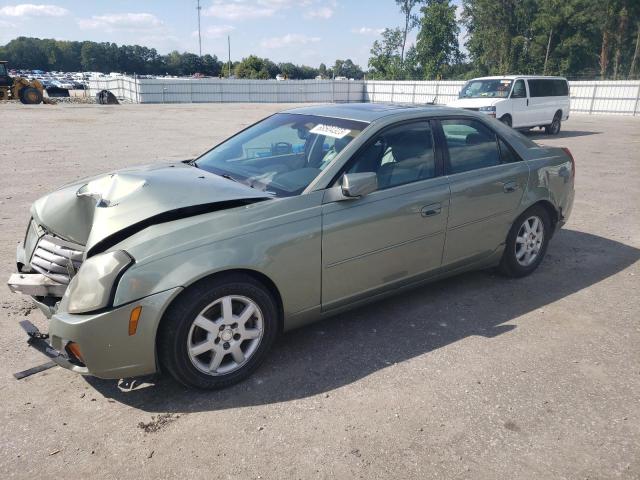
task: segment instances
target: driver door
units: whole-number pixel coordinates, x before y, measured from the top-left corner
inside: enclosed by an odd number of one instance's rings
[[[333,200],[327,189],[322,212],[322,308],[326,311],[399,285],[411,282],[439,268],[441,264],[450,193],[447,179],[441,175],[440,155],[436,154],[430,122],[423,120],[391,127],[374,136],[347,164],[345,173],[376,172],[378,179],[378,190],[360,198]]]

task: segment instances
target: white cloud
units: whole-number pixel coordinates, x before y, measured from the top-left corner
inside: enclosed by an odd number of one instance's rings
[[[266,17],[270,17],[276,13],[277,8],[270,5],[260,5],[247,2],[243,0],[236,0],[226,1],[216,0],[213,5],[203,10],[203,15],[213,17],[229,20],[239,20]]]
[[[333,8],[327,7],[321,7],[317,9],[312,10],[305,14],[305,18],[315,18],[328,19],[332,17],[334,12]]]
[[[305,35],[299,34],[287,34],[281,37],[276,37],[266,38],[262,40],[261,45],[262,47],[271,49],[280,48],[293,45],[305,45],[305,44],[318,42],[321,40],[320,37],[309,37]]]
[[[257,0],[258,4],[279,10],[296,6],[307,6],[311,4],[313,0]]]
[[[208,27],[202,31],[202,37],[205,38],[215,39],[220,38],[225,36],[235,29],[235,27],[228,25],[217,25]],[[192,32],[192,37],[198,37],[198,31],[196,30]]]
[[[67,15],[70,12],[66,9],[55,5],[38,4],[40,5],[30,4],[18,4],[20,5],[7,6],[0,8],[0,16],[17,17],[31,17],[38,16],[59,17]]]
[[[295,8],[308,7],[321,2],[318,0],[213,0],[213,4],[203,10],[203,15],[228,20],[242,20],[271,17],[284,10]],[[320,7],[306,14],[305,17],[309,18],[313,17],[326,18],[332,17],[333,9],[328,7]],[[336,3],[335,0],[330,0],[329,4],[335,7]]]
[[[137,31],[142,30],[156,30],[164,28],[164,23],[154,15],[149,13],[124,13],[120,14],[109,14],[93,16],[89,19],[79,19],[78,24],[81,29],[101,29],[109,32],[117,30],[133,30]]]
[[[355,33],[363,35],[376,35],[381,34],[384,30],[384,28],[377,28],[363,27],[359,27],[361,28],[356,28],[352,29],[352,32]]]

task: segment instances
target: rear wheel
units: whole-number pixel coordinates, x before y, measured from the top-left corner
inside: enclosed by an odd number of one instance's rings
[[[500,269],[503,274],[513,277],[522,277],[528,275],[534,271],[542,261],[546,252],[551,233],[551,221],[548,213],[542,206],[533,206],[525,211],[513,224],[507,238],[503,255],[500,265]]]
[[[20,92],[20,101],[24,104],[40,104],[43,100],[42,92],[35,88],[31,87],[25,87]]]
[[[158,354],[161,365],[177,380],[187,386],[205,389],[223,388],[238,382],[250,375],[264,360],[276,337],[278,329],[278,311],[276,303],[269,291],[259,282],[249,275],[233,274],[200,282],[186,290],[167,310],[160,326],[158,341]]]
[[[549,125],[545,126],[545,132],[550,135],[556,135],[560,132],[561,128],[561,112],[556,112],[553,119],[552,123]]]

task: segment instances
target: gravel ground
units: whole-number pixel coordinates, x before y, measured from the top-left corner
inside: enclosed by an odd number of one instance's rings
[[[46,329],[44,317],[21,297],[0,288],[0,471],[3,479],[72,476],[76,478],[374,478],[575,479],[640,479],[640,118],[573,115],[557,138],[530,135],[546,143],[570,147],[577,160],[577,191],[573,215],[568,225],[553,239],[546,259],[533,276],[510,281],[490,272],[473,273],[436,283],[285,335],[262,368],[249,381],[216,393],[190,392],[164,377],[134,384],[79,377],[58,367],[17,382],[11,374],[44,362],[44,357],[29,348],[17,322],[25,317]],[[228,134],[287,105],[232,105],[124,106],[0,106],[4,120],[0,141],[0,279],[14,271],[15,244],[24,235],[30,203],[56,186],[75,178],[138,163],[191,157]]]

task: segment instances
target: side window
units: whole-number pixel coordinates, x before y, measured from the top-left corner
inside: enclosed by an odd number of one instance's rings
[[[501,160],[495,133],[479,121],[468,119],[450,119],[441,121],[449,153],[450,174],[455,174],[492,166],[499,165]]]
[[[553,80],[553,95],[556,96],[568,96],[568,85],[566,81],[564,80],[559,79],[557,80]]]
[[[511,98],[526,98],[526,90],[524,80],[517,80],[514,85],[513,90],[511,96]]]
[[[512,163],[517,162],[522,160],[516,155],[512,149],[505,141],[500,138],[498,138],[500,153],[501,163],[505,164],[506,163]]]
[[[429,123],[425,121],[401,125],[388,129],[380,134],[363,150],[358,153],[353,164],[349,167],[346,173],[373,172],[377,173],[379,190],[435,177],[435,161],[432,132]]]

